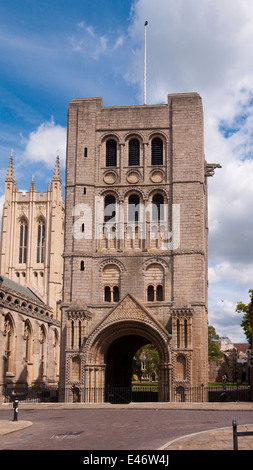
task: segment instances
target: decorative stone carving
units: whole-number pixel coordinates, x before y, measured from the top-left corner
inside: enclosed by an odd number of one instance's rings
[[[106,184],[111,185],[116,183],[118,179],[118,175],[116,171],[108,171],[104,173],[103,180]]]
[[[131,184],[137,184],[141,178],[141,175],[139,171],[135,170],[132,170],[128,172],[126,176],[127,182]]]
[[[163,182],[163,181],[165,177],[164,172],[161,170],[155,169],[157,170],[153,170],[150,174],[150,180],[154,183],[159,183]]]

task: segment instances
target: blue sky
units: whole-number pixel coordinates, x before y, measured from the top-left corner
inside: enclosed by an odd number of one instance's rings
[[[245,341],[245,337],[240,327],[241,319],[235,312],[236,303],[241,300],[248,303],[248,290],[253,287],[253,222],[252,218],[253,192],[252,178],[253,170],[253,59],[253,5],[251,0],[128,0],[122,2],[109,1],[67,0],[14,0],[10,2],[0,0],[0,208],[3,202],[5,176],[12,147],[15,169],[15,176],[20,190],[29,189],[31,179],[34,174],[37,189],[43,192],[52,176],[58,148],[64,177],[67,105],[75,97],[102,96],[104,106],[143,104],[143,48],[144,22],[148,19],[147,38],[147,104],[166,103],[168,93],[199,91],[203,101],[205,121],[205,155],[208,163],[219,163],[223,166],[209,182],[209,321],[220,335],[228,335],[235,342]]]

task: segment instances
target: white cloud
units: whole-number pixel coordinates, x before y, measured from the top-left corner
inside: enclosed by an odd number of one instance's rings
[[[116,40],[114,45],[113,48],[115,50],[122,46],[124,42],[124,38],[123,35],[120,35]]]
[[[109,39],[106,35],[100,35],[96,33],[93,25],[88,25],[86,26],[84,21],[81,21],[78,25],[79,30],[78,30],[71,36],[70,41],[73,51],[82,53],[85,57],[90,57],[95,60],[99,60],[100,56],[107,52],[108,45]]]
[[[59,125],[55,124],[53,117],[50,121],[43,123],[34,131],[30,133],[28,138],[26,142],[25,150],[22,158],[34,162],[43,162],[49,168],[54,168],[56,156],[58,151],[61,159],[62,165],[65,164],[66,136],[66,129]]]
[[[216,170],[216,175],[208,180],[209,192],[209,258],[210,262],[209,277],[209,319],[219,326],[219,333],[225,336],[229,332],[240,341],[246,340],[240,327],[241,319],[235,312],[235,307],[243,292],[247,303],[248,289],[253,286],[253,219],[252,215],[253,197],[253,63],[250,59],[253,52],[253,4],[251,0],[172,0],[168,2],[164,0],[137,0],[132,8],[129,30],[133,53],[125,75],[126,81],[139,85],[138,100],[142,103],[144,24],[148,19],[147,36],[147,103],[166,102],[168,93],[197,91],[202,96],[205,122],[205,155],[208,162],[222,164],[222,169]]]

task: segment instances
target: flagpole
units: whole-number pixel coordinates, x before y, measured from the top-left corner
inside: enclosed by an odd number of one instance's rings
[[[144,105],[146,105],[146,28],[148,24],[148,21],[145,21],[144,30]]]

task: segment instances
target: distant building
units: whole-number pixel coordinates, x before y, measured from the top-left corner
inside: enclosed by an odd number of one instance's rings
[[[223,357],[215,361],[209,361],[209,381],[214,381],[221,382],[223,374],[227,374],[229,381],[234,382],[248,382],[248,352],[249,344],[245,343],[234,343],[227,337],[222,337],[218,340],[214,342],[219,346],[220,351],[223,353]]]

